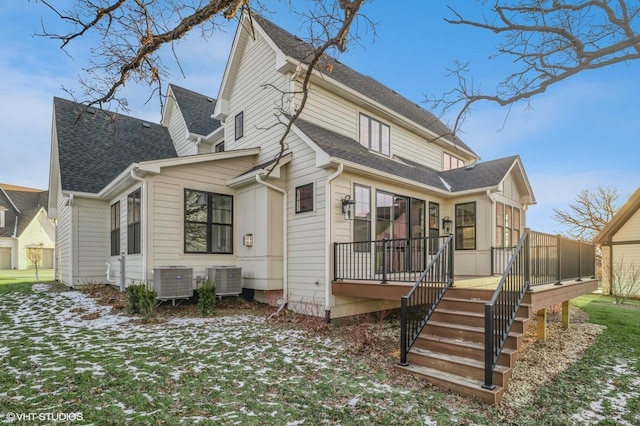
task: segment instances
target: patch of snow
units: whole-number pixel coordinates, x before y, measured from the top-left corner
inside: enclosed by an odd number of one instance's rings
[[[31,288],[32,291],[37,293],[48,292],[51,290],[51,286],[47,284],[39,283],[35,283],[37,284],[33,284]]]

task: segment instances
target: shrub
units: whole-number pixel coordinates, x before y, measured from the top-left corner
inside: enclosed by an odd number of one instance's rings
[[[127,312],[133,314],[141,314],[145,320],[155,317],[157,310],[157,305],[156,303],[157,295],[156,291],[150,289],[146,284],[141,283],[139,284],[134,284],[127,287],[126,292],[126,302]]]
[[[211,283],[207,280],[203,280],[199,289],[198,294],[198,305],[200,312],[201,316],[206,316],[213,312],[213,310],[216,300],[216,286],[215,282],[211,282]]]

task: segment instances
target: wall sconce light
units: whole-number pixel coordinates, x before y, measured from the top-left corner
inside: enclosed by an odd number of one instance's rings
[[[350,220],[351,218],[352,208],[351,206],[355,204],[355,201],[350,199],[350,195],[346,195],[342,200],[342,211],[344,215],[345,220]]]
[[[448,217],[450,216],[444,216],[442,220],[442,226],[445,233],[448,234],[451,232],[451,229],[453,221]]]
[[[245,234],[243,238],[243,245],[247,247],[252,247],[253,245],[253,235],[251,234]]]

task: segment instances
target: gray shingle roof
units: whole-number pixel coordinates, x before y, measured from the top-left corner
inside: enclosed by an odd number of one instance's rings
[[[325,152],[332,157],[359,164],[377,170],[433,187],[440,190],[454,192],[490,187],[499,184],[504,178],[514,163],[520,157],[514,156],[476,164],[471,168],[462,168],[441,172],[432,169],[407,160],[396,161],[371,152],[353,139],[300,119],[295,121],[295,126],[313,141]]]
[[[332,71],[326,75],[351,88],[423,127],[428,129],[439,135],[446,135],[444,138],[473,153],[473,150],[458,138],[452,139],[451,130],[434,115],[423,108],[372,78],[362,74],[343,64],[336,59],[327,56],[326,63],[321,64],[319,70],[324,70],[329,62],[332,66]],[[255,19],[284,54],[302,62],[311,58],[312,46],[260,16],[255,16]]]
[[[499,184],[507,174],[519,156],[516,155],[499,159],[478,163],[472,166],[459,168],[441,172],[439,174],[451,187],[451,191],[454,192],[491,187]]]
[[[19,237],[41,208],[47,208],[48,198],[48,191],[34,190],[16,190],[4,189],[4,193],[0,190],[0,204],[7,208],[5,216],[5,227],[0,228],[0,237],[11,237],[14,233],[16,216],[18,218],[17,237]],[[9,200],[13,203],[20,213],[15,211]],[[4,194],[10,199],[6,201]]]
[[[170,87],[174,95],[187,126],[189,132],[204,136],[208,135],[221,126],[220,121],[211,117],[216,103],[215,99],[175,85],[170,83]]]
[[[108,113],[94,109],[92,113],[86,112],[81,114],[85,107],[80,104],[56,97],[54,101],[54,117],[57,135],[62,190],[92,193],[97,193],[101,190],[130,165],[135,162],[178,157],[166,127],[121,114]]]

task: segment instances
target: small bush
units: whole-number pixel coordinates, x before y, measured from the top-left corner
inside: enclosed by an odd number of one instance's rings
[[[198,305],[200,312],[201,316],[206,316],[213,312],[213,310],[216,300],[216,286],[215,282],[211,282],[211,283],[207,280],[203,280],[199,289],[198,296]]]
[[[133,314],[141,314],[145,320],[155,317],[157,310],[157,303],[156,305],[157,294],[155,291],[150,289],[147,285],[141,283],[139,284],[130,285],[126,290],[126,304],[127,312]]]

